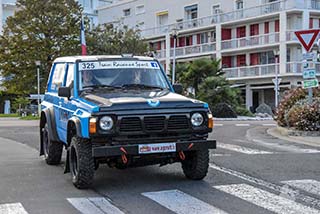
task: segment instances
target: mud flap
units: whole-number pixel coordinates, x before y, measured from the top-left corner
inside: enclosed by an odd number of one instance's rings
[[[70,154],[69,149],[68,147],[66,154],[66,159],[64,173],[65,174],[70,172],[69,157],[69,152]]]
[[[39,156],[40,156],[44,155],[43,142],[42,129],[44,128],[41,128],[40,133],[40,145],[39,143],[40,147],[39,150],[40,152]]]

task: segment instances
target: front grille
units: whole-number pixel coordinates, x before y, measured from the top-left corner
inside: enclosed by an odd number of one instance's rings
[[[126,118],[122,118],[120,122],[120,132],[133,132],[142,131],[142,126],[141,121],[139,117],[128,117]]]
[[[145,129],[148,131],[160,131],[164,130],[165,126],[165,116],[155,116],[153,117],[145,117],[144,120]]]
[[[144,118],[136,117],[124,117],[120,119],[119,132],[122,133],[134,132],[147,133],[161,132],[175,130],[188,130],[190,126],[188,117],[185,115],[173,115],[168,117],[161,115],[163,116],[145,116]]]
[[[178,115],[176,116],[172,116],[169,118],[168,125],[168,130],[177,130],[188,129],[189,127],[189,123],[188,118],[184,115]]]

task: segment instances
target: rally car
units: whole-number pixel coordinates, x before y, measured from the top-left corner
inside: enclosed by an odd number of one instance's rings
[[[107,164],[111,167],[121,169],[132,167],[158,164],[163,165],[180,162],[184,173],[187,178],[195,180],[203,179],[207,174],[209,162],[209,149],[216,149],[216,140],[206,140],[213,127],[213,120],[208,104],[200,101],[182,96],[182,86],[178,84],[171,85],[160,63],[155,58],[136,56],[75,56],[57,58],[53,63],[48,80],[45,96],[41,104],[40,135],[40,155],[44,155],[46,163],[50,165],[60,164],[63,148],[66,148],[66,157],[65,172],[71,172],[73,184],[79,189],[88,188],[93,182],[95,171],[100,164]]]

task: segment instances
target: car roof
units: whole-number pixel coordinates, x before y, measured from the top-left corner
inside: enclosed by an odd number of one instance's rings
[[[98,61],[103,60],[118,59],[137,60],[143,60],[141,61],[148,60],[155,60],[155,59],[151,57],[141,56],[135,56],[109,55],[93,55],[91,56],[73,56],[59,57],[54,60],[54,63],[60,62],[70,62],[89,61]]]

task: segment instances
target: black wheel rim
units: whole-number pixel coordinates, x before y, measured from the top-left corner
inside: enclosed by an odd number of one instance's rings
[[[45,158],[49,157],[48,156],[49,150],[49,140],[48,131],[47,124],[43,129],[42,133],[43,135],[43,149]]]
[[[70,161],[71,171],[73,178],[76,178],[78,174],[78,167],[77,154],[75,149],[74,146],[71,146],[70,151]]]

